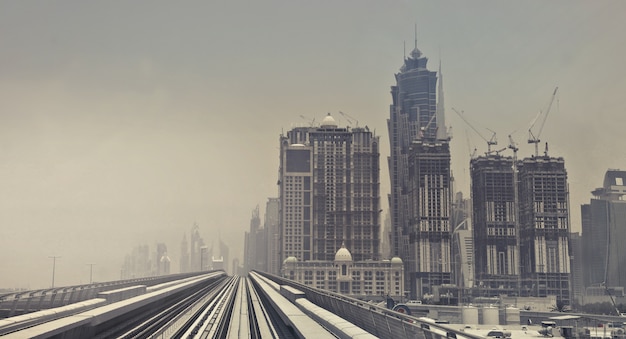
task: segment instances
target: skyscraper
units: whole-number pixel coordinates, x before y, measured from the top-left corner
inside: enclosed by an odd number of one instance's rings
[[[288,257],[294,257],[301,261],[314,260],[332,261],[336,252],[344,244],[350,251],[355,260],[379,259],[380,246],[379,139],[367,127],[339,128],[333,117],[329,114],[323,120],[319,127],[300,127],[292,129],[280,137],[280,206],[281,210],[280,225],[280,262]]]
[[[170,266],[171,260],[167,253],[167,248],[166,244],[162,243],[158,243],[157,246],[155,259],[156,265],[156,275],[158,276],[168,274],[170,273]]]
[[[179,263],[179,273],[186,273],[191,271],[190,266],[190,258],[189,247],[186,235],[183,235],[183,238],[181,242],[180,252],[181,252]]]
[[[626,248],[622,242],[626,237],[626,201],[622,200],[626,192],[626,171],[609,169],[605,174],[603,185],[592,192],[593,196],[589,204],[582,205],[581,209],[582,219],[582,242],[584,281],[584,287],[601,286],[622,288],[626,289],[626,272],[623,268],[623,264],[626,260]]]
[[[266,205],[264,226],[267,236],[267,242],[266,246],[267,250],[267,269],[270,274],[280,275],[280,258],[278,253],[280,234],[279,223],[280,203],[278,198],[268,198]]]
[[[200,235],[199,231],[199,227],[197,223],[194,223],[191,230],[190,237],[190,271],[193,272],[200,271],[207,267],[209,263],[207,255],[208,252],[202,252],[202,248],[205,247],[204,241]],[[205,250],[208,251],[208,248]]]
[[[444,113],[441,78],[439,82],[440,95],[437,103],[437,73],[427,69],[427,59],[417,47],[417,41],[415,47],[395,77],[396,85],[391,87],[392,102],[388,124],[390,143],[390,156],[388,160],[391,184],[389,203],[391,211],[392,236],[391,247],[392,255],[401,257],[405,265],[405,286],[409,287],[413,297],[420,296],[424,293],[431,292],[430,287],[438,284],[450,282],[450,207],[451,197],[450,176],[450,159],[449,140],[444,123]]]
[[[475,247],[475,271],[477,283],[481,290],[489,296],[495,296],[500,294],[519,295],[519,255],[516,188],[513,158],[501,156],[497,154],[489,154],[471,159],[470,168],[472,184],[473,218],[473,227]]]
[[[410,284],[411,295],[419,296],[436,291],[433,287],[451,283],[452,261],[451,235],[452,230],[450,220],[452,198],[449,141],[423,137],[419,134],[417,139],[412,142],[409,154],[409,189],[407,193],[409,204],[408,218],[409,226],[409,247],[408,258],[405,265]]]
[[[570,256],[569,241],[570,228],[569,215],[569,191],[566,171],[563,158],[550,157],[546,154],[523,159],[519,164],[519,199],[521,267],[522,293],[537,296],[556,295],[558,300],[566,304],[570,303],[571,276],[569,254]]]
[[[265,268],[262,263],[265,262],[265,255],[261,253],[264,246],[259,251],[259,245],[263,245],[260,243],[265,243],[265,231],[260,229],[261,223],[259,205],[253,210],[251,218],[249,231],[245,233],[244,262],[244,271],[248,272],[252,270],[260,270],[265,271]]]

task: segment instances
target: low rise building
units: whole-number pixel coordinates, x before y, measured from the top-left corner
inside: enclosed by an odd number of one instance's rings
[[[314,287],[344,294],[359,299],[373,299],[373,297],[384,297],[388,296],[397,299],[404,297],[404,269],[403,262],[399,257],[395,257],[390,260],[382,260],[378,261],[372,260],[354,261],[349,250],[343,245],[336,253],[333,261],[312,260],[302,261],[292,256],[285,259],[283,263],[282,276],[289,279]]]

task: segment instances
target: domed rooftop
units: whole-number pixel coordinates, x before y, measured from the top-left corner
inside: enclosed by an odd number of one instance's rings
[[[352,261],[352,258],[351,254],[342,242],[342,247],[336,252],[335,257],[335,261]]]
[[[335,120],[331,115],[329,112],[326,117],[322,120],[321,125],[322,128],[337,128],[337,124]]]
[[[292,256],[288,257],[283,261],[283,264],[293,263],[297,263],[298,261],[298,259],[296,257]]]
[[[401,258],[397,257],[394,257],[390,260],[391,264],[403,264],[403,262]]]

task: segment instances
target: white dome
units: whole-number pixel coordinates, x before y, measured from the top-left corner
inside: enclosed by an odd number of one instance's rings
[[[328,115],[322,120],[321,125],[322,128],[337,128],[337,124],[334,118],[328,112]]]
[[[403,262],[401,258],[397,257],[393,257],[390,262],[392,263],[390,264],[402,264]]]
[[[352,261],[352,257],[351,254],[345,246],[343,243],[342,246],[336,253],[335,256],[335,261]]]
[[[292,256],[288,257],[283,261],[283,264],[293,263],[297,263],[298,261],[296,257]]]

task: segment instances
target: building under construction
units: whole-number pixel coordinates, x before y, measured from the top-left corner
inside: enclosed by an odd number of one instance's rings
[[[519,203],[520,231],[521,273],[522,284],[521,291],[523,295],[543,297],[550,295],[556,295],[558,300],[566,304],[570,304],[570,281],[571,277],[570,264],[569,236],[570,232],[569,207],[569,192],[566,171],[563,158],[550,157],[546,155],[526,158],[519,162]]]
[[[476,286],[480,289],[481,295],[494,296],[502,294],[513,295],[519,295],[519,254],[516,193],[514,159],[496,154],[489,154],[471,159],[470,170],[472,182],[473,217],[473,229],[475,248],[475,262]]]
[[[570,304],[571,286],[569,235],[569,195],[566,171],[563,158],[557,158],[546,156],[533,156],[516,162],[515,157],[504,157],[497,154],[489,154],[471,160],[473,218],[475,250],[475,286],[480,296],[500,296],[498,295],[543,297],[554,294],[559,301]]]
[[[450,216],[452,208],[452,196],[450,162],[450,150],[449,141],[423,137],[413,142],[409,155],[409,189],[408,193],[409,209],[409,257],[408,271],[404,273],[409,276],[412,295],[422,296],[426,294],[434,294],[437,286],[448,285],[452,284],[451,231]]]

